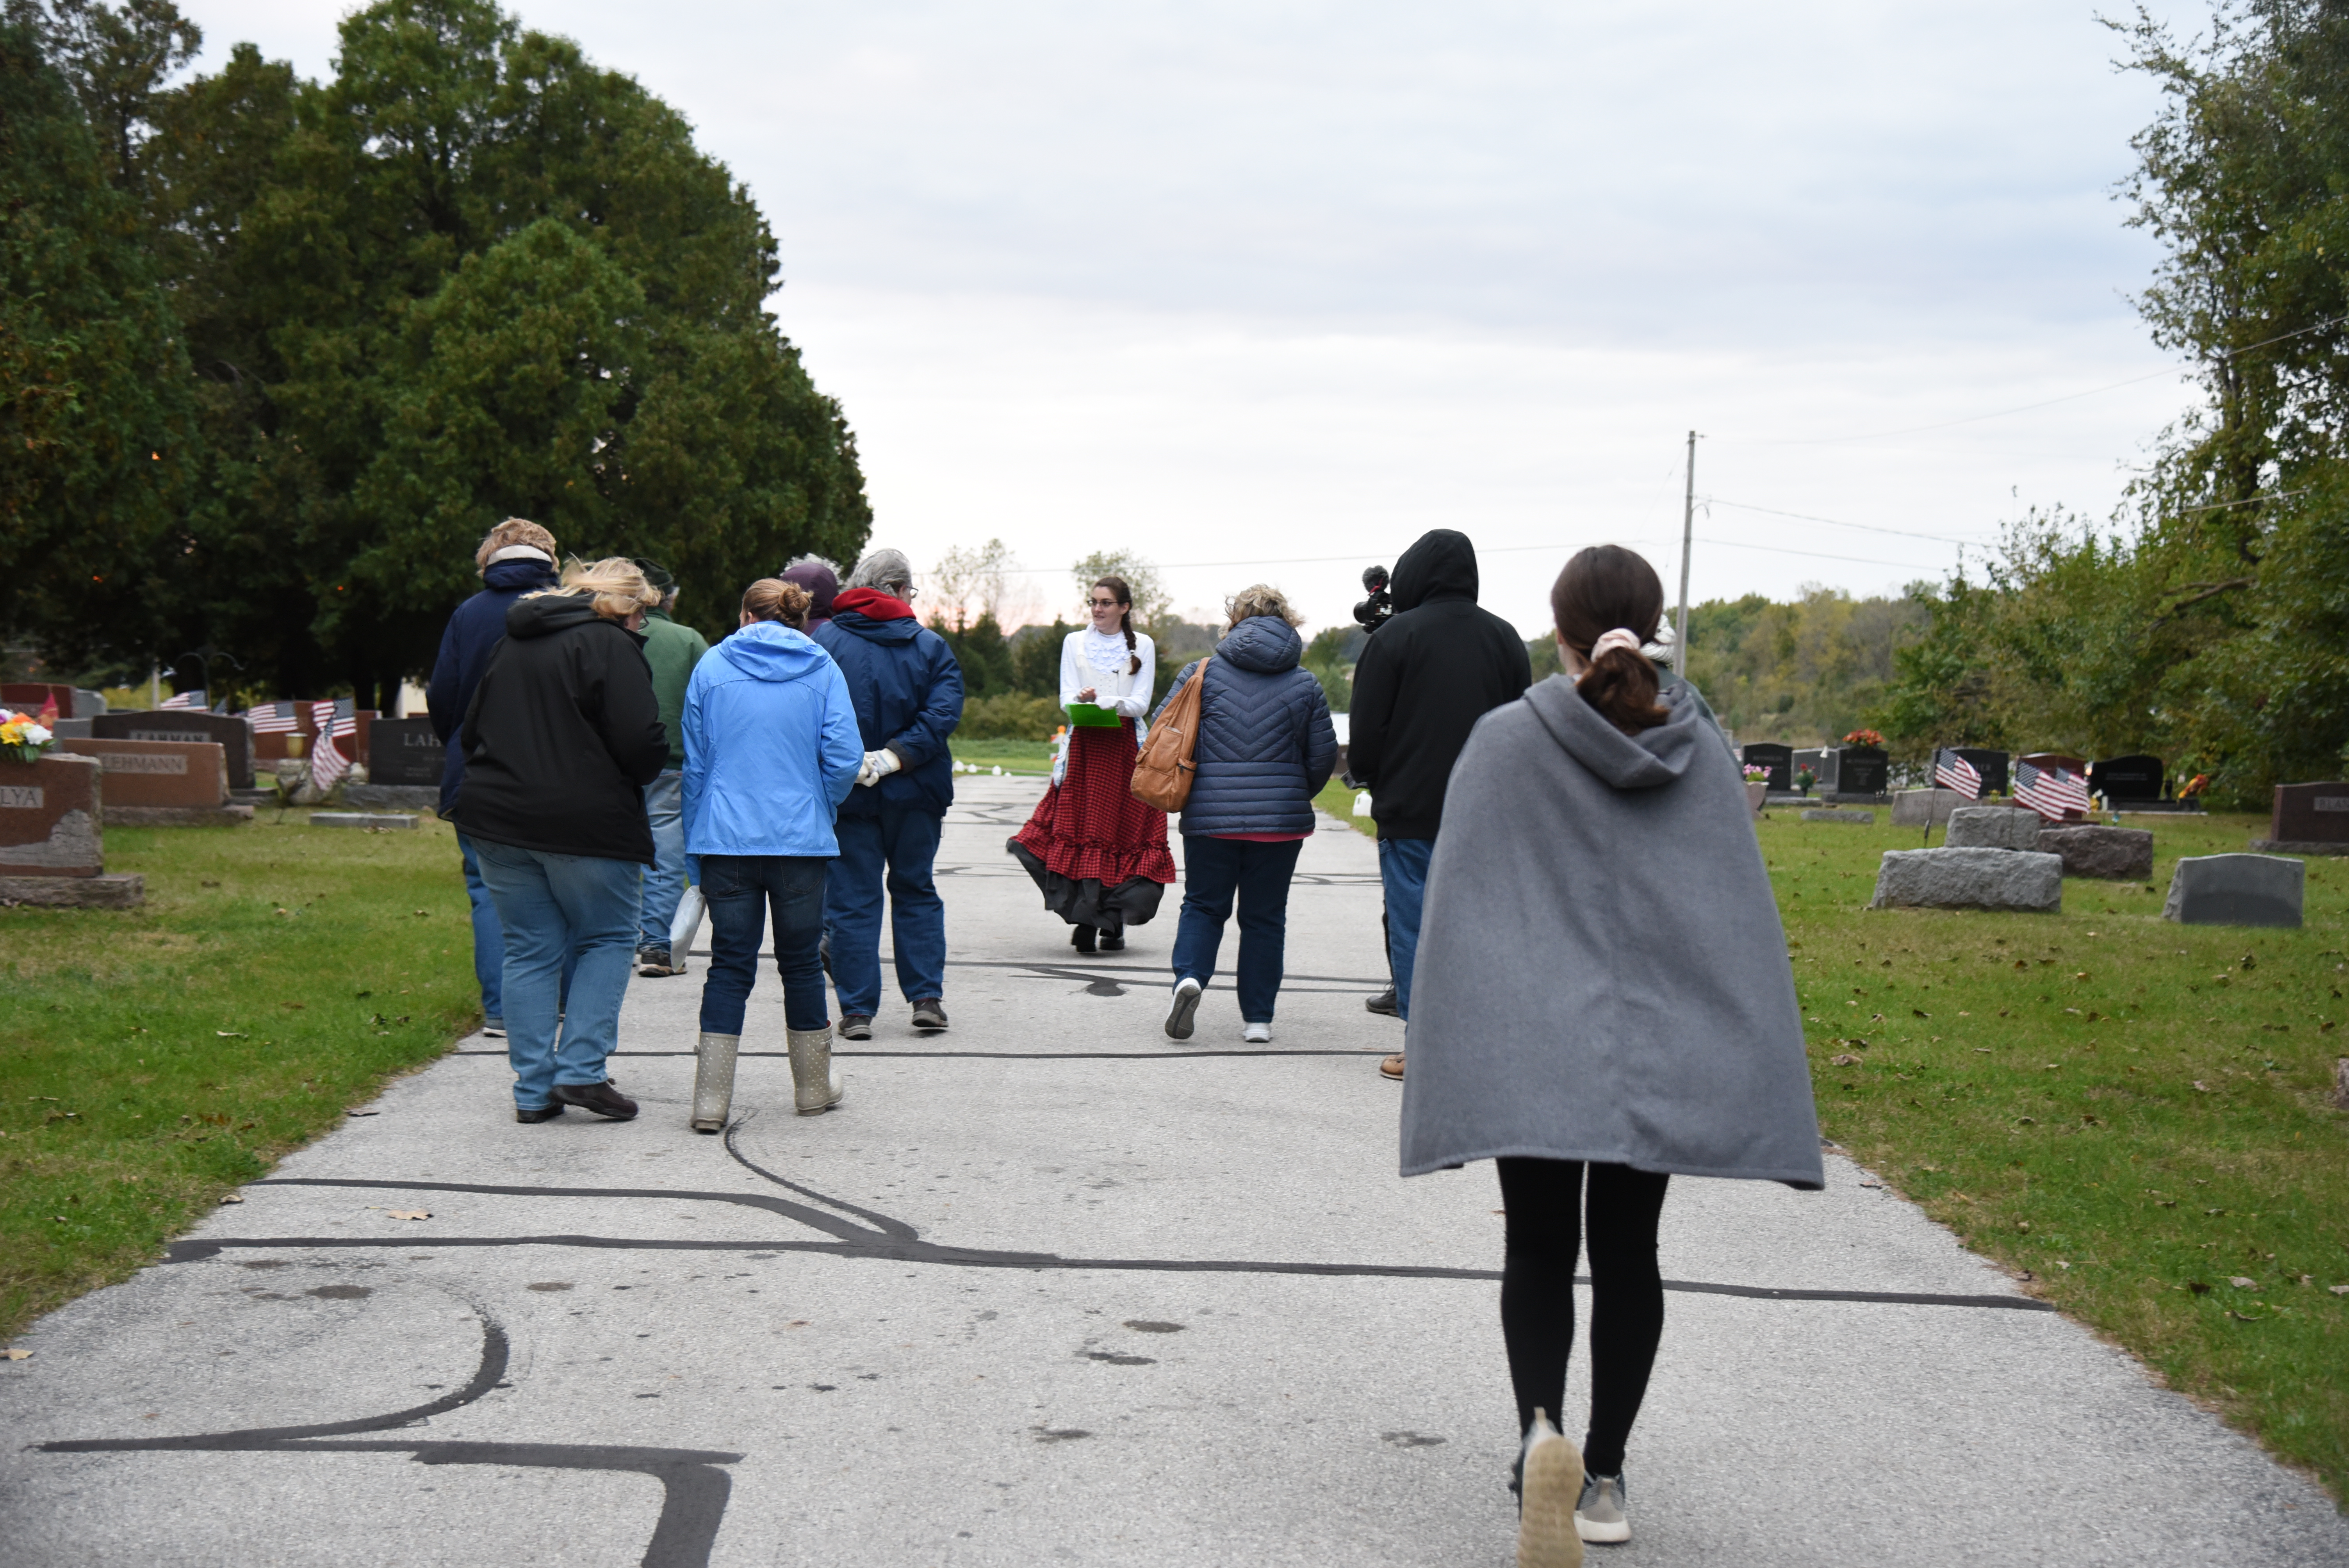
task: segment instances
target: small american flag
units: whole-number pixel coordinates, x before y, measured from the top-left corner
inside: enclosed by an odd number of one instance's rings
[[[2086,812],[2090,803],[2085,783],[2079,776],[2063,769],[2043,769],[2030,763],[2018,761],[2015,768],[2013,799],[2050,821],[2063,821],[2068,812]]]
[[[1957,791],[1970,799],[1979,799],[1982,789],[1982,780],[1978,769],[1954,750],[1947,748],[1938,749],[1935,755],[1934,779],[1937,786]]]
[[[207,693],[202,687],[189,691],[178,693],[163,700],[160,707],[163,709],[173,710],[203,710],[207,706]]]
[[[314,787],[322,796],[333,789],[349,769],[350,761],[334,742],[334,738],[356,734],[357,725],[353,704],[347,698],[342,701],[322,700],[310,705],[317,731],[317,742],[313,752],[310,777]]]
[[[248,710],[244,717],[255,734],[287,734],[298,732],[302,727],[294,703],[281,701],[261,705]]]

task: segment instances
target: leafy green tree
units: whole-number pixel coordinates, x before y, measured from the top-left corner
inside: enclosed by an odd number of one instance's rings
[[[99,627],[147,619],[151,610],[143,567],[167,548],[184,490],[192,436],[186,362],[130,199],[113,186],[69,81],[46,58],[41,36],[15,7],[0,22],[0,626],[37,642],[54,657],[88,664],[103,649]]]

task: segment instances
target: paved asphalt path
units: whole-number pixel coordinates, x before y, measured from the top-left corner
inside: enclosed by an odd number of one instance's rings
[[[1289,975],[1271,1048],[1244,1047],[1230,991],[1211,989],[1187,1047],[1161,1033],[1174,902],[1123,954],[1080,961],[1002,847],[1038,792],[1033,780],[965,779],[940,859],[952,932],[951,1033],[916,1039],[893,996],[869,1045],[842,1054],[850,1095],[833,1115],[793,1117],[776,982],[761,979],[730,1137],[687,1129],[699,975],[632,985],[615,1075],[645,1109],[637,1122],[513,1123],[502,1051],[475,1038],[225,1207],[159,1265],[48,1316],[21,1340],[36,1356],[0,1369],[0,1563],[32,1564],[1506,1564],[1512,1557],[1512,1409],[1495,1307],[1502,1223],[1491,1170],[1396,1178],[1396,1089],[1374,1070],[1401,1031],[1361,1006],[1381,982],[1375,857],[1367,840],[1333,827],[1309,842],[1290,908]],[[1625,1564],[2329,1563],[2349,1563],[2349,1525],[2320,1493],[2007,1281],[1841,1159],[1824,1194],[1727,1181],[1679,1181],[1666,1207],[1667,1338],[1628,1467],[1636,1539],[1593,1560]]]

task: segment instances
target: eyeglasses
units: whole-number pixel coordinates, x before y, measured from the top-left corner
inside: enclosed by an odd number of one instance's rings
[[[1096,598],[1090,601],[1092,606],[1096,609],[1115,609],[1119,607],[1119,602],[1112,598]]]

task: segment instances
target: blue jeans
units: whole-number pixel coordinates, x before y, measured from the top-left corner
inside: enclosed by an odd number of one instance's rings
[[[1426,881],[1434,843],[1433,839],[1379,839],[1378,850],[1386,905],[1390,962],[1395,990],[1398,1017],[1409,1020],[1413,964],[1421,924]]]
[[[687,860],[682,818],[682,771],[666,769],[642,789],[655,850],[656,862],[643,871],[643,892],[637,947],[667,948],[671,927],[686,882]]]
[[[554,1085],[575,1086],[604,1082],[605,1059],[616,1046],[619,1010],[632,970],[642,867],[636,861],[558,854],[480,841],[472,848],[504,933],[502,987],[510,1062],[516,1075],[515,1103],[523,1109],[543,1108]],[[575,965],[566,1002],[562,991],[566,960]]]
[[[940,838],[940,819],[917,807],[904,807],[884,800],[877,816],[840,815],[834,825],[840,851],[826,884],[824,923],[831,934],[833,975],[843,1015],[870,1016],[876,1013],[882,985],[878,950],[885,882],[890,909],[896,977],[903,995],[909,1002],[942,997],[946,944],[943,902],[935,889],[933,867]]]
[[[464,879],[471,906],[474,966],[481,996],[482,1013],[487,1023],[502,1021],[502,988],[503,939],[498,913],[480,873],[474,844],[461,832],[456,836],[460,851]]]
[[[821,1030],[828,1022],[818,945],[823,931],[824,888],[830,859],[813,857],[704,855],[701,859],[701,886],[711,923],[710,963],[705,977],[698,1026],[703,1033],[739,1036],[742,1031],[746,1003],[754,985],[759,947],[770,904],[773,913],[775,961],[783,985],[787,1028],[796,1031]]]
[[[1224,927],[1237,900],[1240,940],[1236,985],[1244,1023],[1271,1023],[1285,965],[1285,918],[1291,879],[1304,841],[1260,842],[1186,834],[1184,838],[1185,889],[1173,956],[1175,979],[1195,978],[1204,988],[1213,976]]]

